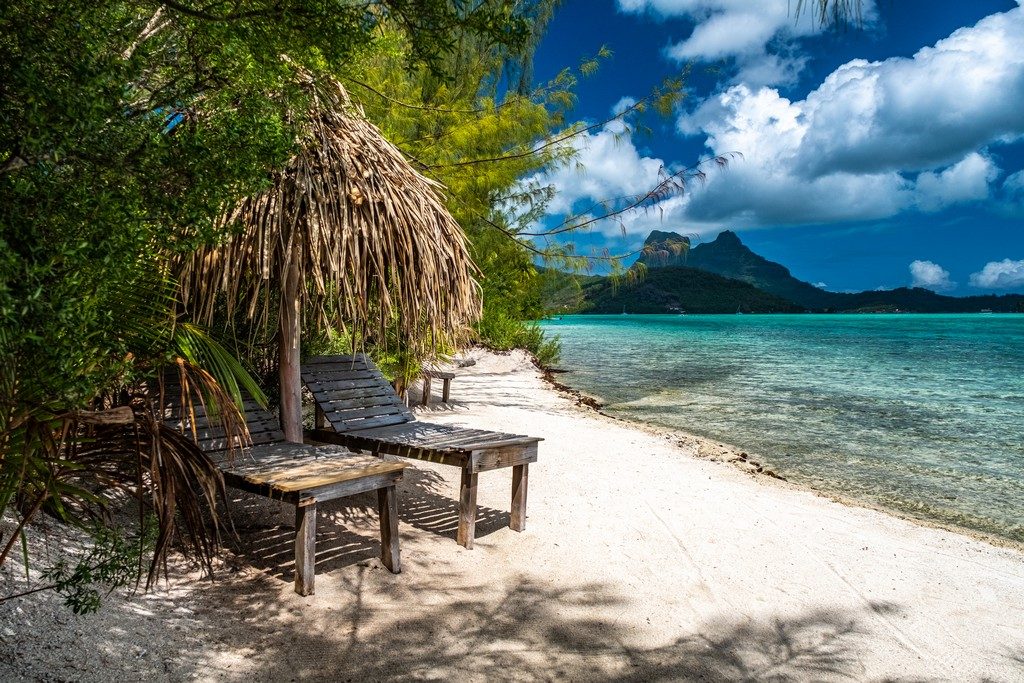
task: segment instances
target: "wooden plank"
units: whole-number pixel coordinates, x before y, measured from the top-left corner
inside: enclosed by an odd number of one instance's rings
[[[314,500],[323,502],[339,498],[377,490],[387,486],[396,485],[403,475],[402,470],[395,470],[372,475],[348,481],[340,482],[298,492],[298,500],[300,504],[306,500]],[[396,463],[404,469],[405,463]]]
[[[403,412],[394,414],[377,416],[360,420],[342,421],[334,421],[331,413],[327,415],[328,419],[336,431],[341,432],[357,430],[376,426],[402,424],[409,421],[409,416]]]
[[[196,443],[203,451],[216,451],[228,449],[232,446],[223,435],[216,437],[212,437],[208,439],[202,439]],[[281,441],[281,434],[277,432],[266,432],[251,436],[250,444],[255,445],[276,443]],[[243,445],[235,441],[234,446],[239,448]]]
[[[528,477],[528,464],[521,464],[513,467],[512,478],[512,490],[511,511],[509,527],[515,531],[522,532],[525,528],[527,499]]]
[[[471,459],[473,471],[480,472],[503,468],[537,461],[537,444],[522,446],[512,446],[503,448],[480,451],[474,451]]]
[[[353,408],[339,409],[329,410],[327,415],[331,423],[344,423],[350,420],[356,420],[383,415],[388,415],[401,413],[405,413],[404,406],[393,404],[381,405]],[[333,408],[333,404],[328,405]]]
[[[318,390],[327,391],[334,390],[360,388],[383,388],[388,385],[385,380],[372,379],[344,380],[334,380],[330,381],[316,382]]]
[[[478,473],[470,472],[469,468],[463,468],[461,477],[459,505],[459,517],[457,535],[457,543],[468,549],[472,549],[475,537],[475,529],[477,509],[477,495]]]
[[[468,462],[469,454],[463,453],[448,453],[441,451],[431,451],[391,441],[362,436],[358,433],[338,433],[333,431],[313,430],[309,435],[309,439],[317,442],[337,444],[352,448],[379,454],[385,454],[461,467],[465,466]]]
[[[378,489],[378,507],[380,519],[380,528],[382,552],[381,556],[382,564],[393,573],[397,574],[401,572],[398,524],[398,509],[396,487],[392,485]]]
[[[255,485],[264,485],[285,493],[309,491],[327,486],[356,480],[375,475],[401,471],[406,466],[402,463],[393,462],[367,456],[348,453],[335,455],[296,455],[279,450],[262,454],[255,458],[244,456],[235,459],[234,463],[224,470]]]
[[[400,434],[408,433],[412,429],[418,428],[422,425],[428,423],[422,423],[414,421],[406,424],[387,426],[360,430],[359,435],[369,438],[386,438]]]
[[[450,398],[450,394],[451,378],[444,378],[443,381],[442,402],[448,403]]]
[[[252,429],[253,425],[268,424],[279,425],[279,421],[275,415],[268,413],[254,414],[249,413],[245,414],[247,425]],[[197,428],[220,428],[222,424],[222,415],[215,418],[197,415],[194,424]],[[191,417],[186,415],[164,420],[174,426],[188,425],[192,423]]]
[[[366,379],[386,380],[380,372],[368,370],[342,369],[335,366],[319,366],[322,368],[315,371],[305,370],[302,373],[302,377],[305,382],[322,382],[347,379],[351,380]]]
[[[392,392],[382,393],[337,392],[332,395],[328,392],[313,392],[313,396],[319,405],[328,406],[332,410],[362,407],[393,405],[406,409],[400,398]]]
[[[193,414],[198,418],[205,418],[208,414],[207,408],[203,404],[196,402],[191,410],[182,405],[180,397],[165,397],[167,404],[165,411],[165,418],[170,419],[179,418]],[[243,401],[242,409],[244,413],[257,413],[262,412],[270,414],[267,410],[251,399],[247,399]]]
[[[454,432],[443,436],[437,437],[425,442],[417,442],[417,444],[425,447],[434,448],[455,449],[464,451],[468,451],[472,450],[473,445],[484,441],[491,440],[504,435],[497,434],[493,432],[488,432],[483,430],[463,429],[458,432]]]
[[[326,364],[331,365],[345,363],[364,363],[369,359],[362,353],[351,355],[325,355],[312,357],[307,360],[305,365],[317,365]]]
[[[307,505],[296,506],[295,564],[295,592],[303,596],[313,595],[315,586],[315,541],[317,508],[315,502]]]
[[[538,437],[494,433],[486,438],[482,437],[475,441],[464,443],[461,447],[471,450],[478,450],[491,449],[517,445],[524,445],[541,441]]]
[[[271,421],[262,421],[247,423],[250,434],[279,431],[281,429],[276,418]],[[203,426],[197,425],[196,430],[196,435],[200,438],[212,438],[224,435],[224,428],[218,425],[210,426]],[[173,426],[181,431],[182,429],[186,435],[191,436],[193,431],[188,425],[179,423]]]
[[[299,497],[297,493],[286,493],[278,491],[269,486],[252,484],[241,477],[237,477],[229,472],[224,472],[224,480],[226,485],[235,488],[272,499],[295,504],[299,503]]]
[[[431,377],[437,379],[450,380],[455,378],[455,373],[451,372],[436,370],[424,370],[423,375]]]

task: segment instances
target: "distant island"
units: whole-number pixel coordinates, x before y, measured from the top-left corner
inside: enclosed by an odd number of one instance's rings
[[[756,254],[743,244],[736,232],[725,230],[714,241],[691,246],[689,238],[674,232],[654,231],[646,238],[641,254],[631,268],[646,266],[646,271],[633,278],[598,276],[575,276],[555,270],[545,270],[545,304],[551,312],[604,313],[780,313],[813,312],[853,313],[886,312],[947,313],[992,312],[1024,312],[1024,295],[945,296],[920,287],[850,293],[830,292],[795,278],[786,267]]]

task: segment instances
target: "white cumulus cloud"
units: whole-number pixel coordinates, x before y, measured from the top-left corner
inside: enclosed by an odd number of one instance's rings
[[[526,182],[537,182],[543,185],[553,185],[557,192],[547,211],[552,214],[563,214],[572,210],[576,202],[583,199],[598,201],[643,193],[658,183],[660,170],[666,165],[661,159],[641,155],[633,143],[630,134],[622,129],[622,124],[617,121],[593,133],[582,134],[571,139],[571,143],[576,149],[577,155],[573,164],[528,178]]]
[[[924,211],[936,211],[953,204],[987,199],[990,195],[990,184],[999,176],[999,170],[990,159],[974,151],[967,155],[962,160],[940,172],[923,172],[916,178],[917,205]]]
[[[981,271],[971,274],[970,279],[970,284],[975,287],[990,289],[1003,289],[1024,286],[1024,260],[1017,260],[1005,259],[987,263]]]
[[[577,212],[586,212],[590,216],[606,214],[612,206],[623,207],[656,187],[663,178],[668,165],[662,159],[645,155],[636,147],[630,132],[620,120],[607,124],[597,131],[576,136],[570,140],[577,154],[572,163],[525,178],[522,186],[550,186],[556,191],[546,210],[548,216],[562,216]],[[627,211],[612,218],[596,222],[592,227],[608,235],[645,235],[655,229],[679,229],[685,225],[686,232],[701,235],[720,231],[727,225],[712,221],[695,222],[686,217],[686,210],[692,198],[691,191],[682,194],[675,193],[653,203],[645,202],[644,208]]]
[[[792,83],[805,62],[801,57],[769,54],[769,44],[777,50],[796,39],[822,32],[826,29],[817,19],[813,8],[807,6],[798,14],[794,0],[617,0],[620,10],[633,13],[652,12],[662,16],[686,19],[696,24],[689,37],[668,47],[667,54],[678,61],[714,61],[724,59],[735,59],[743,81],[749,84],[769,84]],[[863,0],[860,13],[866,23],[873,21],[876,15],[874,0]]]
[[[854,60],[838,68],[802,100],[790,101],[773,88],[734,85],[679,119],[681,133],[704,136],[707,147],[716,154],[738,151],[745,157],[728,172],[709,181],[706,191],[694,195],[687,214],[697,220],[732,220],[749,224],[808,222],[889,217],[914,206],[927,212],[960,202],[985,199],[999,171],[984,151],[985,147],[1024,137],[1024,28],[1024,9],[1019,8],[991,15],[908,58],[898,57],[876,62]]]
[[[915,260],[910,264],[909,269],[912,276],[912,286],[926,288],[939,291],[954,289],[957,283],[951,281],[949,272],[934,262],[923,260]]]

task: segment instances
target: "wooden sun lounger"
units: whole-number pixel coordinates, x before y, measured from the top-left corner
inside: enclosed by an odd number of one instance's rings
[[[315,547],[317,503],[376,490],[380,517],[381,563],[395,574],[401,572],[400,561],[396,484],[402,477],[406,464],[358,454],[336,446],[317,447],[285,441],[276,416],[261,408],[253,401],[247,400],[244,406],[253,446],[231,450],[220,426],[212,426],[201,406],[196,406],[195,425],[199,445],[221,468],[226,484],[253,493],[296,505],[295,568],[295,592],[304,596],[313,594],[315,574]],[[176,414],[171,414],[167,422],[192,435],[190,419],[182,419],[179,406]]]
[[[418,422],[374,364],[364,353],[352,356],[324,356],[311,358],[302,366],[302,379],[316,400],[316,429],[308,436],[315,441],[342,445],[374,454],[387,454],[456,466],[462,469],[459,502],[458,543],[469,549],[473,547],[477,509],[477,481],[478,473],[506,467],[513,467],[510,528],[519,532],[525,528],[529,463],[536,462],[540,438],[513,434]]]

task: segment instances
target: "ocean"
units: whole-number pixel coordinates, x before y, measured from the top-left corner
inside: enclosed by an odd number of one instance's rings
[[[561,366],[570,371],[559,380],[601,399],[610,414],[687,431],[738,446],[790,481],[920,518],[1024,542],[1024,315],[977,314],[963,315],[805,315],[566,315],[541,323],[546,332],[560,336],[563,349]]]

